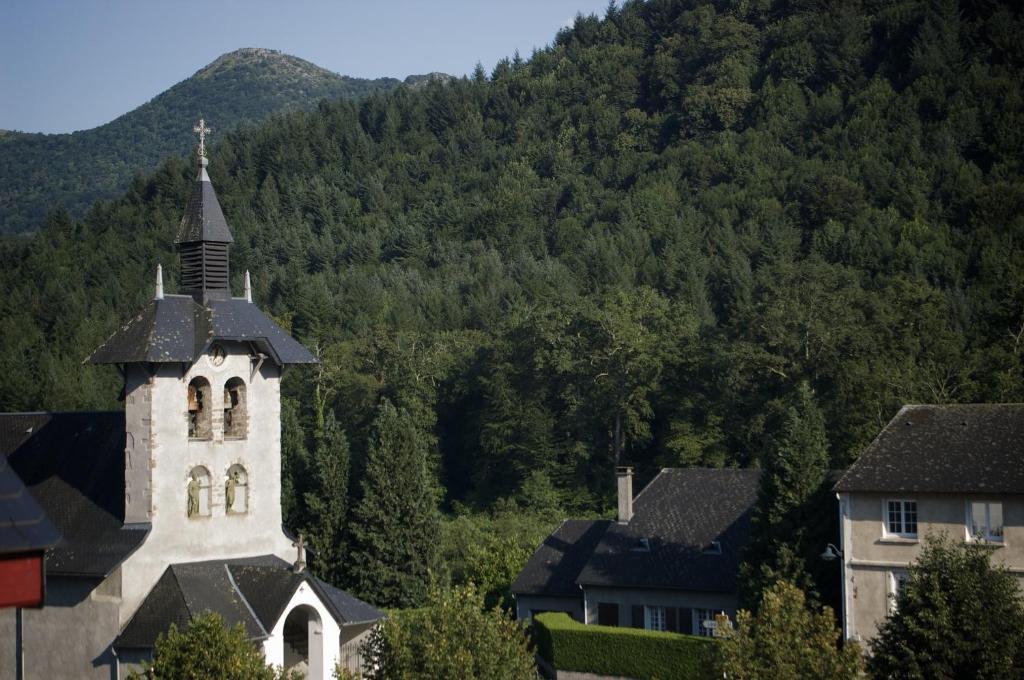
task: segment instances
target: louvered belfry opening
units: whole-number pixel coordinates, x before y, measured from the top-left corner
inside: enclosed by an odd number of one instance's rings
[[[230,297],[228,247],[233,240],[206,169],[208,162],[202,155],[199,159],[199,171],[188,206],[182,219],[177,242],[181,263],[181,291],[192,296],[201,303],[211,299],[226,299]]]
[[[187,293],[195,293],[203,291],[229,291],[229,273],[228,244],[211,242],[179,243],[179,252],[181,260],[181,283],[183,291]]]

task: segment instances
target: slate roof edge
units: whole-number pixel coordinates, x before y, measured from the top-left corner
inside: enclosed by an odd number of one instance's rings
[[[847,490],[842,488],[846,479],[859,465],[863,459],[864,455],[870,452],[882,436],[896,420],[908,410],[920,405],[904,404],[893,416],[864,449],[858,457],[846,470],[832,488],[834,492],[841,493]]]
[[[121,530],[139,531],[144,529],[145,533],[136,545],[123,555],[110,569],[105,572],[93,571],[66,571],[58,569],[52,569],[48,566],[46,572],[47,578],[54,576],[65,578],[89,578],[103,580],[110,576],[126,560],[144,544],[152,528],[151,523],[133,523],[122,526]]]
[[[148,599],[160,584],[164,573],[171,570],[171,576],[174,580],[177,594],[181,597],[182,603],[184,607],[189,613],[191,620],[191,614],[176,576],[171,569],[172,565],[168,565],[146,593],[128,619],[121,628],[111,644],[111,647],[118,649],[127,649],[150,650],[155,648],[151,646],[121,645],[119,641],[131,625]]]
[[[628,583],[611,583],[583,582],[577,581],[577,583],[582,589],[591,588],[627,589],[636,590],[668,590],[682,592],[721,593],[735,594],[736,589],[699,588],[685,587],[666,585],[649,585],[651,584],[636,585]]]
[[[155,306],[157,299],[151,299],[127,322],[119,325],[104,341],[82,360],[81,365],[87,365],[92,364],[101,365],[112,362],[105,362],[92,359],[102,350],[119,334],[127,330],[133,324],[141,320],[142,316],[151,306]],[[147,339],[147,344],[151,343],[153,330],[151,325]]]
[[[558,532],[568,521],[574,521],[574,518],[564,518],[559,523],[551,532],[541,539],[540,543],[536,545],[520,572],[520,574],[526,569],[526,565],[544,546],[547,540]],[[515,584],[518,580],[519,573],[510,585],[510,592],[517,595],[522,594],[531,595],[535,594],[531,591],[519,590],[514,589]],[[591,520],[583,519],[577,521],[593,521]],[[554,597],[559,595],[551,595]]]
[[[235,591],[252,618],[256,622],[263,634],[259,637],[248,638],[251,640],[263,640],[268,639],[271,635],[267,630],[265,626],[256,613],[242,591],[238,586],[232,575],[228,564],[226,562],[223,567],[233,590]]]
[[[322,587],[325,582],[305,571],[304,573],[306,582],[310,583],[315,593],[325,604],[340,625],[354,625],[370,623],[382,620],[387,617],[385,613],[377,610],[383,616],[379,619],[371,619],[363,621],[348,621],[337,609],[333,602]]]

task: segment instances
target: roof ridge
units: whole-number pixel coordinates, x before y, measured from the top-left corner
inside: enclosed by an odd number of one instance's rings
[[[270,635],[263,623],[257,615],[243,592],[234,579],[230,569],[230,565],[226,562],[222,565],[226,573],[231,586],[238,595],[251,616],[265,636],[269,637]]]
[[[185,595],[184,590],[178,576],[176,568],[177,564],[173,563],[167,566],[167,568],[170,572],[178,593],[180,596],[184,605],[185,609],[188,613],[190,620],[194,618],[195,615],[190,606],[188,599]],[[145,602],[146,598],[143,598],[142,602]],[[154,583],[154,588],[157,586]],[[159,578],[157,582],[159,584]],[[152,587],[150,592],[152,592]]]

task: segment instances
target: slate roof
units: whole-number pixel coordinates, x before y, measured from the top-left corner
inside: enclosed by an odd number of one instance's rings
[[[159,634],[166,631],[172,623],[183,629],[195,617],[207,611],[219,613],[230,627],[240,622],[251,640],[265,639],[283,614],[290,599],[301,584],[306,582],[318,594],[341,625],[371,622],[383,618],[383,613],[370,605],[313,577],[307,570],[299,574],[292,573],[292,566],[274,555],[247,558],[175,564],[169,566],[114,642],[116,648],[151,649]]]
[[[187,295],[165,295],[163,299],[150,301],[143,311],[105,341],[86,361],[94,364],[145,362],[163,363],[170,362],[192,363],[207,350],[212,343],[218,340],[251,342],[279,365],[290,364],[316,363],[317,359],[303,346],[266,316],[258,307],[242,298],[209,301],[206,307]]]
[[[0,554],[9,554],[40,551],[52,546],[60,540],[60,535],[29,491],[25,487],[22,481],[9,465],[6,456],[0,456]]]
[[[577,582],[585,586],[657,588],[714,592],[736,592],[740,553],[748,540],[751,516],[757,500],[760,471],[753,469],[689,469],[663,469],[634,500],[634,515],[628,523],[611,523],[577,578]],[[721,554],[708,554],[703,550],[717,540],[721,549]],[[647,549],[642,548],[641,539],[646,539]]]
[[[611,520],[591,520],[567,519],[537,548],[511,586],[511,592],[518,594],[527,594],[553,596],[579,596],[581,591],[576,579],[610,524]]]
[[[899,411],[836,484],[835,489],[840,492],[929,493],[1024,494],[1024,404],[963,404],[959,405],[906,405]]]
[[[12,470],[18,474],[37,502],[64,538],[47,552],[46,564],[48,575],[102,578],[110,573],[144,541],[149,529],[148,525],[124,525],[124,464],[125,426],[123,412],[83,412],[79,413],[28,413],[0,414],[0,450]]]
[[[228,243],[233,242],[233,238],[205,167],[206,158],[202,158],[199,173],[193,187],[189,202],[179,227],[177,243],[205,241]]]

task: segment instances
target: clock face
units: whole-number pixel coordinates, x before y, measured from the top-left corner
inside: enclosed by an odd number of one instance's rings
[[[221,366],[225,361],[227,354],[223,346],[216,344],[212,346],[210,352],[212,364],[217,367]]]

